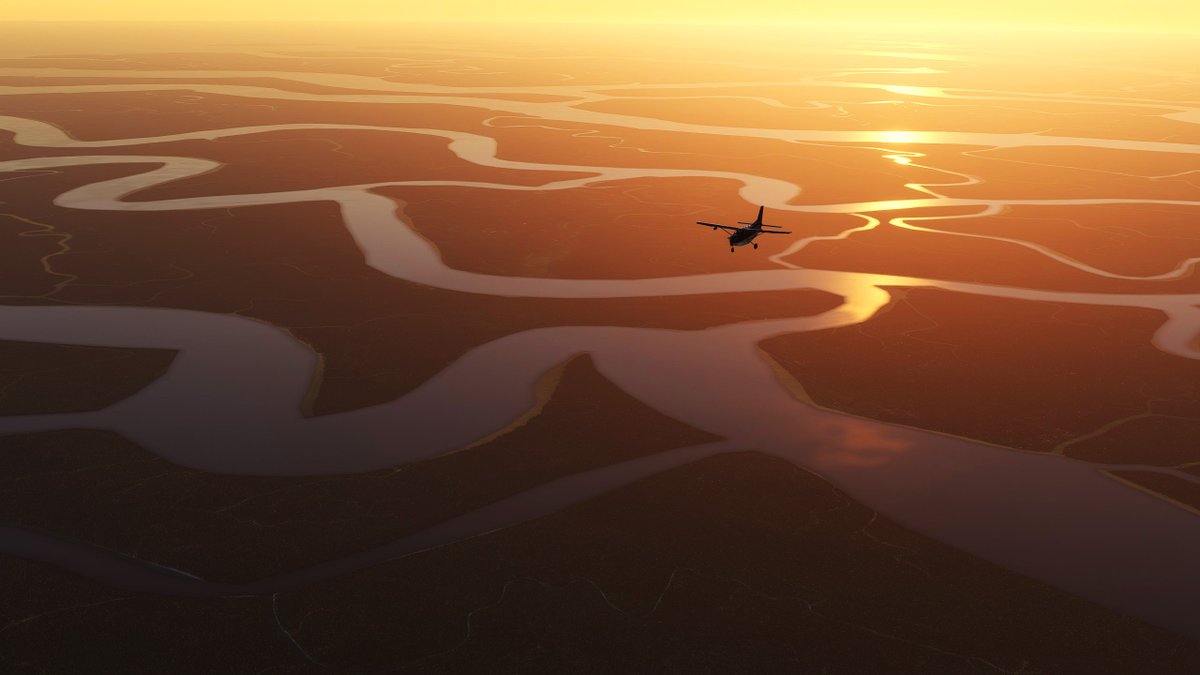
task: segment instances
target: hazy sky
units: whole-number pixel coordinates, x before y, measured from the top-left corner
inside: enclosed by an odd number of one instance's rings
[[[671,0],[160,0],[6,0],[0,3],[0,20],[350,20],[505,21],[688,22],[799,22],[807,19],[860,20],[881,23],[901,20],[911,22],[943,19],[955,22],[996,22],[1118,29],[1127,28],[1200,32],[1200,1],[1174,0],[994,0],[988,3],[965,0]]]

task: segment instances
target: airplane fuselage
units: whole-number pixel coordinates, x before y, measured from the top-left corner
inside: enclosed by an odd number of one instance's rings
[[[763,231],[759,228],[751,226],[740,228],[729,235],[728,239],[731,246],[743,246],[752,243],[755,238]]]

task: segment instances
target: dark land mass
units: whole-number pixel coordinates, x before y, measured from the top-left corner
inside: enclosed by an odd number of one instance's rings
[[[1200,484],[1179,476],[1148,471],[1130,470],[1111,470],[1108,474],[1150,494],[1169,501],[1200,516]]]
[[[1200,462],[1200,401],[1153,399],[1148,401],[1145,409],[1126,418],[1115,420],[1087,436],[1067,445],[1064,450],[1065,455],[1095,462],[1119,464],[1140,464],[1183,467]]]
[[[539,520],[268,597],[184,599],[128,594],[31,562],[4,557],[5,584],[0,655],[13,671],[91,672],[112,664],[126,672],[316,672],[330,668],[361,672],[668,672],[989,673],[1001,670],[1041,673],[1147,672],[1193,674],[1200,665],[1196,643],[1097,607],[914,534],[856,504],[813,474],[756,453],[737,453],[708,459],[661,474]]]
[[[23,415],[97,410],[132,395],[158,377],[169,365],[175,356],[172,350],[130,349],[10,341],[0,340],[0,415]]]

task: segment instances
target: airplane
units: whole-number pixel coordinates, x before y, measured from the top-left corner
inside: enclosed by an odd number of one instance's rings
[[[702,221],[696,221],[696,223],[715,229],[720,229],[731,232],[728,237],[731,252],[735,252],[735,247],[752,244],[754,249],[758,249],[758,244],[753,241],[759,234],[788,234],[792,232],[777,229],[767,230],[762,228],[777,228],[781,226],[770,225],[762,223],[764,207],[760,206],[756,220],[752,222],[737,221],[739,225],[745,225],[746,227],[737,228],[730,226]]]

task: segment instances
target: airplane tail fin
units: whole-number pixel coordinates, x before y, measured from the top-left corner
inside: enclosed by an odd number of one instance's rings
[[[752,222],[742,221],[738,221],[738,224],[745,225],[760,229],[763,227],[773,227],[762,223],[764,211],[764,206],[760,206],[756,220]]]

